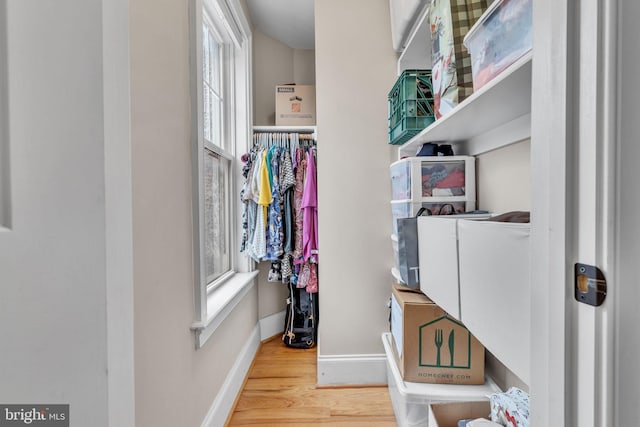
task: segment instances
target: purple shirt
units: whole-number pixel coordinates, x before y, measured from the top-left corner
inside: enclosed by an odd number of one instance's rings
[[[315,162],[312,150],[310,148],[308,154],[306,177],[301,207],[303,211],[303,258],[305,261],[312,258],[317,262],[318,257],[318,247],[317,242],[318,238],[317,211],[317,195],[316,172]]]

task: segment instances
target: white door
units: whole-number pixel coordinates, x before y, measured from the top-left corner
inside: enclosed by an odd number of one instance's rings
[[[637,400],[640,378],[634,370],[640,351],[635,324],[639,317],[634,302],[638,295],[633,269],[640,258],[639,233],[634,227],[635,209],[640,207],[636,173],[640,152],[637,145],[640,86],[636,83],[640,61],[636,31],[640,8],[633,0],[607,1],[603,0],[559,1],[539,0],[534,3],[534,38],[532,128],[533,248],[532,271],[532,425],[599,426],[625,426],[637,423],[639,411]],[[574,266],[577,262],[595,266],[603,272],[607,282],[607,295],[603,304],[597,308],[574,299]]]
[[[112,143],[118,115],[113,97],[121,96],[113,82],[114,44],[103,47],[103,38],[112,32],[115,4],[122,5],[123,1],[107,2],[104,8],[101,0],[74,1],[0,0],[0,403],[5,404],[69,404],[72,425],[100,426],[133,424],[119,423],[109,398],[118,371],[131,355],[119,355],[120,365],[114,362],[110,328],[118,310],[121,323],[130,318],[130,311],[113,296],[113,291],[125,289],[111,286],[115,277],[126,280],[126,262],[114,261],[119,255],[114,250],[115,239],[128,233],[130,246],[130,231],[113,229],[119,225],[126,228],[126,221],[117,223],[110,207],[111,197],[130,198],[130,192],[125,185],[117,189],[112,188],[115,159]],[[133,394],[120,387],[129,403],[132,408]],[[124,1],[124,20],[120,20],[126,31],[127,8]],[[130,172],[122,167],[120,176],[127,180]],[[125,116],[128,112],[128,101],[125,97]],[[117,271],[111,267],[118,264],[123,268]],[[128,145],[128,132],[122,140]],[[131,420],[132,409],[125,416]]]
[[[640,393],[640,373],[637,368],[640,357],[640,334],[638,330],[640,323],[640,310],[638,306],[640,295],[640,287],[638,283],[638,265],[640,258],[640,227],[638,223],[640,208],[639,174],[640,156],[640,122],[637,115],[640,110],[640,52],[638,44],[638,20],[640,16],[640,3],[632,0],[626,0],[619,3],[620,12],[619,17],[619,96],[618,115],[620,122],[616,175],[617,183],[617,206],[619,215],[616,222],[617,248],[615,263],[616,281],[610,288],[615,303],[613,360],[615,364],[614,375],[614,426],[630,426],[638,423],[640,419],[640,408],[638,404]]]

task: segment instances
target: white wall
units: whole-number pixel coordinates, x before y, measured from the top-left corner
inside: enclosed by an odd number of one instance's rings
[[[7,41],[6,26],[6,6],[5,2],[0,2],[0,228],[6,227],[10,227],[10,216],[11,212],[10,205],[10,173],[9,150],[7,126],[7,83],[6,45]]]
[[[281,84],[294,83],[293,50],[288,46],[272,38],[258,30],[254,30],[253,37],[253,48],[254,120],[254,125],[275,125],[275,86]]]
[[[253,102],[254,114],[253,121],[254,125],[275,125],[275,85],[294,82],[294,49],[274,39],[254,28],[253,35]],[[257,264],[260,273],[258,279],[259,305],[259,318],[262,319],[285,309],[287,292],[284,284],[268,283],[267,278],[270,265],[267,261]]]
[[[158,2],[154,0],[130,0],[133,202],[135,305],[135,372],[136,426],[199,426],[221,388],[226,376],[257,323],[257,291],[255,286],[214,334],[202,349],[195,350],[194,334],[189,328],[194,319],[194,299],[191,206],[191,147],[189,73],[188,2]]]
[[[0,231],[0,403],[70,403],[72,426],[107,426],[107,381],[105,263],[105,206],[101,14],[101,0],[43,2],[34,0],[9,0],[7,4],[10,131],[12,202],[13,219],[10,231]]]
[[[388,311],[386,307],[391,287],[390,267],[392,262],[389,165],[391,148],[387,143],[387,93],[396,80],[396,56],[391,46],[388,0],[356,0],[348,2],[337,0],[323,0],[315,3],[318,152],[319,252],[320,303],[319,358],[330,355],[382,354],[381,333],[388,329]],[[357,25],[362,22],[366,15],[366,25]]]
[[[477,194],[479,208],[498,214],[514,210],[529,211],[531,206],[530,149],[532,143],[528,140],[477,156],[476,160],[478,189]]]
[[[315,85],[315,51],[311,49],[294,49],[263,33],[254,29],[253,38],[254,115],[254,125],[275,125],[275,85],[292,83],[306,85]]]
[[[616,272],[607,272],[608,288],[607,300],[615,301],[616,307],[615,366],[615,425],[621,426],[632,425],[640,418],[640,409],[637,400],[640,390],[640,379],[637,373],[637,367],[640,356],[640,339],[637,332],[640,321],[640,313],[637,302],[640,297],[637,266],[640,255],[640,228],[638,224],[638,211],[640,207],[640,194],[637,187],[638,179],[638,165],[640,161],[640,146],[638,142],[640,130],[637,112],[640,108],[640,84],[637,77],[640,70],[640,57],[637,38],[637,18],[640,14],[640,3],[632,1],[619,2],[620,11],[619,16],[620,39],[619,88],[620,106],[619,115],[620,125],[617,179],[617,207],[619,213],[617,235],[619,245],[617,249]]]
[[[272,38],[258,30],[254,30],[253,35],[254,125],[275,125],[275,86],[279,84],[292,83],[310,85],[315,84],[315,51],[310,49],[294,49]],[[287,294],[287,287],[280,283],[269,283],[267,279],[270,263],[264,262],[258,265],[260,272],[258,279],[259,305],[259,318],[263,319],[270,315],[280,312],[285,309]]]
[[[295,84],[306,85],[315,85],[315,49],[293,49],[293,76]]]

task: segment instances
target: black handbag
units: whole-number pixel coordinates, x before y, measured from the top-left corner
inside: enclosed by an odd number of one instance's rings
[[[401,218],[397,219],[398,257],[400,275],[403,282],[409,287],[413,289],[419,288],[420,283],[419,278],[418,236],[417,233],[417,218],[426,212],[428,216],[431,215],[431,211],[423,207],[417,213],[415,217]]]
[[[317,343],[318,307],[318,293],[309,293],[303,288],[297,288],[295,284],[288,283],[289,295],[287,302],[283,337],[282,338],[285,345],[295,348],[311,348]]]

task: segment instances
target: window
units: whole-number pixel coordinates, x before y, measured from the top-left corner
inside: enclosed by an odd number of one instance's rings
[[[227,60],[233,48],[231,44],[225,44],[215,27],[209,15],[205,13],[202,26],[202,60],[203,64],[202,77],[202,132],[203,170],[201,175],[203,198],[203,227],[205,280],[209,288],[221,283],[221,279],[231,272],[232,260],[230,233],[232,211],[231,207],[230,192],[234,140],[228,131],[230,126],[225,126],[225,119],[234,120],[232,106],[223,94],[230,91],[231,77],[233,73],[232,61]]]
[[[250,94],[250,61],[251,53],[250,30],[238,0],[191,0],[190,7],[192,84],[193,170],[194,254],[196,320],[191,328],[196,330],[198,347],[202,345],[230,310],[230,306],[237,300],[255,274],[249,272],[248,262],[241,266],[239,257],[234,256],[237,251],[237,238],[240,234],[237,189],[235,177],[239,175],[240,165],[236,155],[247,151],[250,138],[251,109]]]

